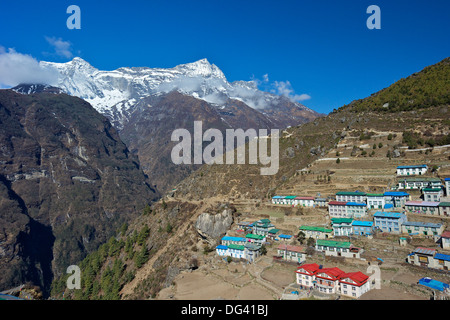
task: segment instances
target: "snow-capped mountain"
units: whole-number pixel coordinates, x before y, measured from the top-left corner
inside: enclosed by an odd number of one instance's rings
[[[264,114],[272,112],[278,105],[287,103],[287,98],[258,90],[255,81],[244,81],[228,82],[223,72],[215,65],[204,59],[191,63],[184,64],[171,68],[124,67],[111,71],[103,71],[97,69],[81,58],[77,57],[67,63],[39,62],[43,68],[56,69],[59,75],[57,87],[61,88],[67,93],[81,98],[87,101],[101,113],[109,117],[119,129],[132,111],[134,106],[143,98],[152,95],[161,95],[174,90],[206,101],[216,106],[224,106],[229,99],[239,100],[252,108],[259,110]],[[317,114],[299,103],[289,101],[291,106],[305,113]]]

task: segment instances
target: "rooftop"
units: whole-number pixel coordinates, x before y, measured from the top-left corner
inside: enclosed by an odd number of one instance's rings
[[[323,227],[317,226],[301,226],[300,225],[299,230],[315,231],[322,232],[326,232],[330,233],[334,230]]]
[[[398,166],[397,169],[415,168],[427,168],[427,165],[406,165],[402,166]]]
[[[379,211],[374,214],[374,217],[378,217],[395,218],[400,218],[405,215],[404,214],[399,212],[381,212]]]
[[[310,263],[312,264],[307,264],[301,265],[301,266],[297,268],[296,272],[302,272],[298,270],[300,270],[303,269],[309,273],[313,273],[317,271],[320,267],[319,265],[315,263]]]
[[[435,254],[436,250],[434,249],[421,247],[417,247],[414,251],[414,253],[429,255],[433,256]]]
[[[357,220],[353,221],[352,225],[355,226],[362,226],[371,227],[373,226],[373,222],[371,221],[360,221]]]
[[[301,253],[305,251],[305,249],[303,247],[290,245],[282,244],[281,243],[278,247],[279,250],[283,250],[295,252],[299,252]]]
[[[349,248],[351,247],[351,243],[350,242],[342,241],[324,240],[318,239],[316,242],[317,246],[337,247],[344,248]]]
[[[368,276],[359,271],[357,272],[353,272],[342,274],[340,277],[342,282],[347,282],[346,279],[350,279],[355,282],[356,282],[357,285],[361,285],[365,283],[366,283],[369,278]]]
[[[385,191],[384,196],[409,196],[409,194],[405,192],[400,192],[388,191],[390,192],[386,192]]]
[[[335,194],[337,195],[348,195],[353,196],[351,195],[356,196],[365,196],[366,194],[365,192],[361,192],[357,191],[353,192],[345,191],[340,191]]]
[[[358,206],[365,207],[367,206],[366,203],[349,202],[348,202],[345,204],[348,206]]]
[[[418,222],[408,221],[403,223],[403,225],[409,226],[413,226],[424,227],[438,228],[442,227],[442,224],[433,223],[423,222]]]
[[[434,207],[439,206],[440,203],[439,202],[421,201],[407,201],[405,204],[405,206],[411,205],[412,206],[430,206]]]
[[[332,205],[343,205],[345,206],[347,202],[337,201],[331,201],[327,204]]]
[[[450,255],[440,253],[436,253],[434,257],[436,259],[441,260],[450,261]]]
[[[299,196],[295,197],[295,200],[314,200],[314,197],[302,196]]]

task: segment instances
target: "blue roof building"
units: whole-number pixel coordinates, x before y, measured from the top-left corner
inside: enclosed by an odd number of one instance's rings
[[[394,233],[397,234],[401,233],[401,225],[407,221],[406,215],[404,213],[396,212],[381,212],[379,211],[374,214],[374,226],[384,232]]]
[[[373,234],[373,222],[371,221],[362,221],[354,220],[352,223],[352,234],[357,235],[368,236]]]

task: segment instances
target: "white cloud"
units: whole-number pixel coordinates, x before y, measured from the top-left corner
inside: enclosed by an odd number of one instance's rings
[[[59,56],[66,58],[72,58],[73,56],[71,45],[70,41],[65,41],[60,38],[52,37],[48,37],[46,36],[45,38],[48,43],[54,48],[56,54]]]
[[[0,46],[0,87],[12,87],[22,83],[34,83],[54,85],[57,83],[58,75],[56,70],[46,69],[40,66],[38,61],[30,55],[19,53],[10,47],[7,51],[4,47]]]
[[[272,91],[277,94],[280,95],[284,96],[295,102],[299,102],[310,99],[312,97],[307,94],[295,94],[295,93],[290,82],[288,81],[275,81],[273,84],[274,89]]]

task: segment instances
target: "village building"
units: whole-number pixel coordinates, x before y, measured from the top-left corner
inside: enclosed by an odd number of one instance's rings
[[[298,196],[294,198],[294,202],[292,203],[296,206],[309,207],[314,207],[314,197]]]
[[[346,205],[346,217],[359,218],[363,217],[367,215],[367,207],[366,203],[351,202],[347,202]]]
[[[405,203],[405,211],[409,213],[417,214],[434,215],[439,215],[440,213],[439,206],[439,202],[417,201],[409,201]]]
[[[450,177],[444,179],[445,184],[446,196],[449,197],[450,197]]]
[[[423,200],[426,201],[435,202],[439,202],[443,196],[443,192],[442,188],[428,188],[428,187],[422,189],[423,196]]]
[[[383,232],[387,232],[397,234],[401,234],[401,226],[407,219],[405,213],[395,212],[382,212],[378,211],[373,215],[374,221],[374,227],[378,229]]]
[[[446,216],[450,216],[450,202],[440,202],[438,206],[439,214],[439,215]]]
[[[411,235],[436,236],[434,237],[440,236],[443,232],[445,228],[445,226],[441,224],[436,223],[420,222],[404,221],[401,227],[403,233]]]
[[[426,173],[428,169],[428,166],[426,165],[406,165],[404,166],[398,166],[396,171],[398,176],[421,175],[422,175]]]
[[[315,263],[310,263],[312,264],[305,264],[297,268],[296,273],[296,282],[303,288],[313,288],[315,283],[315,276],[317,269],[318,271],[320,267],[319,265]]]
[[[348,236],[351,234],[352,230],[352,225],[353,219],[351,218],[331,218],[331,223],[333,231],[334,236]]]
[[[371,221],[362,221],[354,220],[351,225],[351,233],[352,235],[361,236],[369,236],[373,235],[373,222]]]
[[[434,258],[433,258],[436,252],[436,250],[434,249],[421,247],[417,247],[414,251],[409,254],[407,258],[407,262],[414,265],[425,267],[431,267],[431,269],[434,265]]]
[[[274,229],[269,230],[267,236],[267,238],[271,240],[275,240],[281,233],[280,229],[272,228]]]
[[[369,209],[383,209],[385,205],[385,201],[384,194],[369,193],[366,195],[367,207]]]
[[[220,256],[227,256],[228,254],[228,246],[224,245],[220,245],[216,246],[216,254]]]
[[[337,218],[346,217],[346,202],[338,201],[330,201],[328,204],[328,210],[330,217],[335,217]]]
[[[248,243],[249,242],[253,243],[257,243],[261,244],[265,242],[265,239],[266,237],[260,234],[247,234],[245,237]]]
[[[283,204],[288,205],[293,205],[295,204],[295,200],[296,196],[285,196],[282,201]]]
[[[261,244],[255,243],[246,243],[244,246],[244,258],[248,261],[252,263],[253,262],[261,255]]]
[[[409,194],[405,192],[400,192],[390,191],[384,193],[384,200],[386,205],[390,204],[391,205],[395,208],[402,208],[409,199],[410,201],[410,196]]]
[[[357,299],[367,292],[371,289],[370,285],[369,276],[366,275],[359,271],[357,272],[353,272],[342,274],[341,273],[339,281],[340,289],[340,294]]]
[[[365,203],[366,201],[366,193],[357,191],[353,192],[341,191],[336,193],[336,201],[345,202],[350,202]]]
[[[436,269],[444,270],[446,271],[450,270],[450,255],[440,253],[436,253],[434,257],[434,265]]]
[[[292,262],[302,263],[306,261],[306,252],[304,248],[303,247],[284,244],[280,244],[277,249],[278,255],[279,256],[284,260]]]
[[[326,207],[327,205],[327,199],[325,198],[320,198],[316,197],[314,200],[315,206],[318,207]]]
[[[446,271],[450,270],[450,255],[446,254],[439,253],[434,249],[430,248],[418,247],[412,252],[408,255],[407,260],[408,263],[419,266]]]
[[[450,230],[446,230],[448,231],[444,231],[441,235],[441,239],[440,241],[441,243],[441,247],[446,250],[450,250]]]
[[[242,245],[247,242],[247,239],[243,237],[237,237],[227,236],[223,236],[221,240],[221,244],[227,246],[231,244]]]
[[[317,226],[300,226],[299,229],[301,231],[305,234],[305,238],[321,239],[325,239],[332,238],[333,236],[333,230],[328,228]]]
[[[345,241],[341,241],[323,240],[320,239],[316,241],[316,245],[315,249],[324,253],[329,256],[345,257],[350,258],[355,258],[360,259],[360,254],[364,251],[360,248],[355,247],[349,242]]]
[[[397,185],[399,190],[404,189],[408,190],[411,189],[416,190],[420,190],[423,188],[429,187],[433,188],[437,188],[441,186],[441,181],[439,178],[431,177],[410,177],[406,178],[398,179]]]
[[[237,259],[245,259],[245,247],[246,246],[242,245],[231,244],[227,246],[228,248],[226,255]]]
[[[275,227],[271,222],[269,219],[262,219],[257,221],[252,224],[252,230],[253,234],[267,236],[269,231]]]
[[[317,269],[315,278],[316,282],[315,287],[319,292],[330,294],[334,294],[338,293],[340,288],[339,283],[340,278],[345,272],[336,267],[333,268],[329,268]]]
[[[272,204],[284,204],[283,198],[284,199],[285,197],[283,196],[276,196],[272,197]]]
[[[282,241],[287,242],[291,240],[292,239],[292,235],[280,234],[277,239],[278,241]]]
[[[337,267],[331,268],[323,268],[315,263],[300,265],[296,271],[296,283],[303,289],[314,289],[327,294],[338,294],[357,299],[361,297],[365,293],[372,289],[371,288],[370,277],[360,272],[351,272],[347,273]]]
[[[254,262],[256,258],[260,256],[261,252],[261,245],[253,243],[246,243],[243,245],[231,244],[227,245],[223,245],[223,244],[216,246],[216,251],[217,255],[225,257],[229,257],[239,259],[244,259],[250,262]]]

